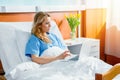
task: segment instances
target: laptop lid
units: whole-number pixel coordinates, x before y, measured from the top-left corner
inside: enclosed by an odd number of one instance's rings
[[[82,43],[78,44],[76,44],[68,46],[68,48],[70,52],[71,53],[76,55],[80,54],[80,50],[81,50]]]
[[[88,57],[90,53],[92,42],[92,41],[86,39],[85,41],[82,42],[84,43],[76,44],[68,46],[68,48],[71,53],[79,56],[78,58],[79,60],[85,57]],[[77,57],[76,58],[77,60]]]
[[[91,41],[87,39],[86,39],[83,43],[81,47],[80,53],[79,56],[79,61],[81,58],[88,57],[90,54],[91,48],[92,42],[93,41]]]

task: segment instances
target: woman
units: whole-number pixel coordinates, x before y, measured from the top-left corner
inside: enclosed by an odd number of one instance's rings
[[[31,36],[26,46],[25,55],[31,57],[32,61],[40,64],[44,64],[57,60],[63,59],[71,54],[68,53],[70,52],[66,50],[68,49],[67,48],[60,40],[55,34],[49,33],[50,27],[51,27],[50,23],[51,19],[50,20],[50,15],[44,12],[39,12],[35,14],[33,26],[31,33]],[[54,47],[52,46],[56,46],[66,51],[64,51],[64,52],[57,56],[49,57],[45,57],[45,56],[43,57],[41,56],[44,51],[51,47]]]

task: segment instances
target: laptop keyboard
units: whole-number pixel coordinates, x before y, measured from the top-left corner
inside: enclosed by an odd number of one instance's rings
[[[75,61],[79,59],[79,55],[72,55],[66,58],[64,59],[68,61],[70,60]]]

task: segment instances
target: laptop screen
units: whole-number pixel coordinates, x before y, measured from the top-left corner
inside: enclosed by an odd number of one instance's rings
[[[76,44],[68,46],[69,51],[71,52],[69,53],[75,54],[79,54],[81,49],[82,44]]]

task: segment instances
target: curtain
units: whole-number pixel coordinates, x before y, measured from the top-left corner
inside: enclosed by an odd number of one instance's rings
[[[120,1],[118,0],[109,0],[107,4],[107,13],[106,28],[106,32],[105,47],[105,54],[111,55],[116,57],[120,58],[120,9],[119,4],[120,6]]]

